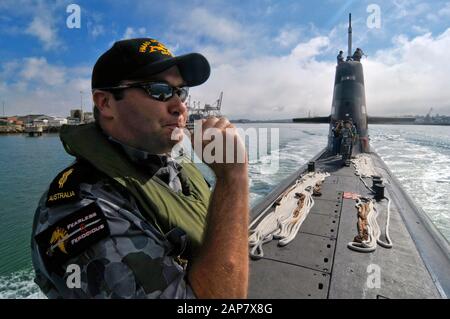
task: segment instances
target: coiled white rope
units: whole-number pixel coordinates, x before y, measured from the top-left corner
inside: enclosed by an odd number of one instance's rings
[[[389,198],[385,196],[384,198],[386,199],[388,203],[387,210],[387,218],[386,222],[385,231],[386,242],[381,241],[378,236],[377,243],[380,245],[385,248],[392,248],[393,246],[389,233],[390,217],[390,204],[391,202]]]
[[[377,174],[374,168],[374,166],[371,157],[366,154],[360,153],[362,154],[359,154],[353,159],[351,161],[355,167],[356,175],[364,178],[369,177],[376,176]]]
[[[262,258],[264,254],[262,246],[266,243],[278,238],[278,245],[285,246],[294,239],[307,215],[314,204],[313,193],[314,188],[318,183],[322,183],[326,177],[331,175],[328,173],[312,172],[304,175],[292,186],[283,193],[278,205],[272,212],[268,214],[253,228],[254,225],[259,221],[259,217],[254,220],[249,227],[250,233],[249,239],[250,255],[255,258]]]
[[[373,252],[376,248],[376,243],[385,248],[392,248],[393,246],[389,233],[390,217],[390,198],[384,196],[388,203],[385,231],[386,243],[380,239],[381,233],[377,220],[378,212],[372,199],[363,199],[368,202],[369,211],[367,215],[367,223],[368,240],[360,242],[349,242],[347,246],[353,250],[361,252]],[[368,190],[374,193],[374,190],[367,185],[363,178],[368,177],[376,176],[377,174],[371,159],[367,154],[358,154],[355,159],[351,160],[355,168],[355,173],[360,179]],[[357,199],[356,207],[360,209],[363,204],[361,199]]]
[[[371,199],[362,199],[368,201],[367,227],[368,239],[362,242],[358,242],[352,241],[347,244],[348,248],[360,252],[372,252],[376,250],[377,244],[385,248],[392,248],[393,246],[389,234],[390,201],[388,198],[388,213],[386,225],[386,242],[384,242],[380,239],[381,231],[377,222],[378,212]],[[357,199],[356,207],[360,209],[364,202],[360,199]]]

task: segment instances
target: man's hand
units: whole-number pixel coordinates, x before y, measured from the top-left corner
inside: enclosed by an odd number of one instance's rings
[[[207,119],[203,119],[201,129],[194,129],[194,135],[191,136],[193,146],[197,154],[206,164],[210,166],[218,179],[225,177],[247,174],[247,158],[244,145],[234,125],[229,122],[230,121],[224,117],[219,118],[213,117]],[[211,143],[215,143],[214,154],[205,154],[205,150]],[[208,155],[213,158],[205,161],[205,157]],[[201,151],[196,143],[201,142]]]

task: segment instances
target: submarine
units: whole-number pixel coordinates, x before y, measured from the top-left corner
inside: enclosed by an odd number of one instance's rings
[[[360,59],[352,59],[352,30],[350,13],[348,31],[348,55],[346,60],[338,61],[336,68],[327,146],[309,161],[277,186],[251,209],[249,232],[250,267],[249,298],[263,299],[399,299],[448,298],[450,294],[450,245],[432,223],[422,208],[414,202],[382,159],[370,146],[363,69]],[[333,127],[336,121],[351,121],[355,126],[358,138],[354,140],[347,164],[333,151]]]

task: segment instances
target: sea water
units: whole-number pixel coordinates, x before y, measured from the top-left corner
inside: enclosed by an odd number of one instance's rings
[[[44,297],[37,286],[33,283],[33,274],[30,257],[30,239],[33,216],[39,199],[57,173],[72,163],[73,158],[65,152],[57,134],[45,134],[41,137],[28,137],[24,135],[5,135],[0,138],[0,298],[40,298]],[[369,132],[371,145],[383,159],[402,184],[412,199],[422,207],[442,234],[450,241],[450,161],[450,126],[382,125],[372,125]],[[304,164],[327,145],[328,124],[238,124],[243,130],[255,129],[259,132],[265,128],[268,135],[274,129],[278,129],[278,145],[267,154],[251,162],[249,169],[250,181],[250,201],[253,206],[273,189],[277,184]],[[278,160],[276,169],[270,164]]]

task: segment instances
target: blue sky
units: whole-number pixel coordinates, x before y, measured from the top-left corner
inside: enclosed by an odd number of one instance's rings
[[[70,109],[80,106],[80,91],[82,91],[85,110],[90,107],[90,73],[97,57],[119,39],[135,37],[152,37],[164,42],[176,55],[194,51],[203,53],[213,66],[210,80],[202,86],[192,89],[192,98],[207,103],[212,102],[224,90],[224,113],[230,117],[283,118],[306,115],[310,111],[316,115],[327,115],[330,110],[335,59],[338,49],[346,49],[346,32],[348,13],[352,11],[354,46],[362,47],[368,56],[363,62],[365,69],[368,113],[373,115],[426,113],[430,107],[442,114],[450,114],[450,94],[448,89],[450,82],[450,1],[340,1],[336,0],[318,1],[233,1],[225,0],[189,1],[55,1],[1,0],[0,9],[0,101],[5,101],[7,115],[37,113],[66,116]],[[81,28],[69,29],[66,24],[67,7],[71,2],[81,7]],[[366,10],[371,3],[380,7],[381,28],[368,28],[367,20],[371,13]]]

